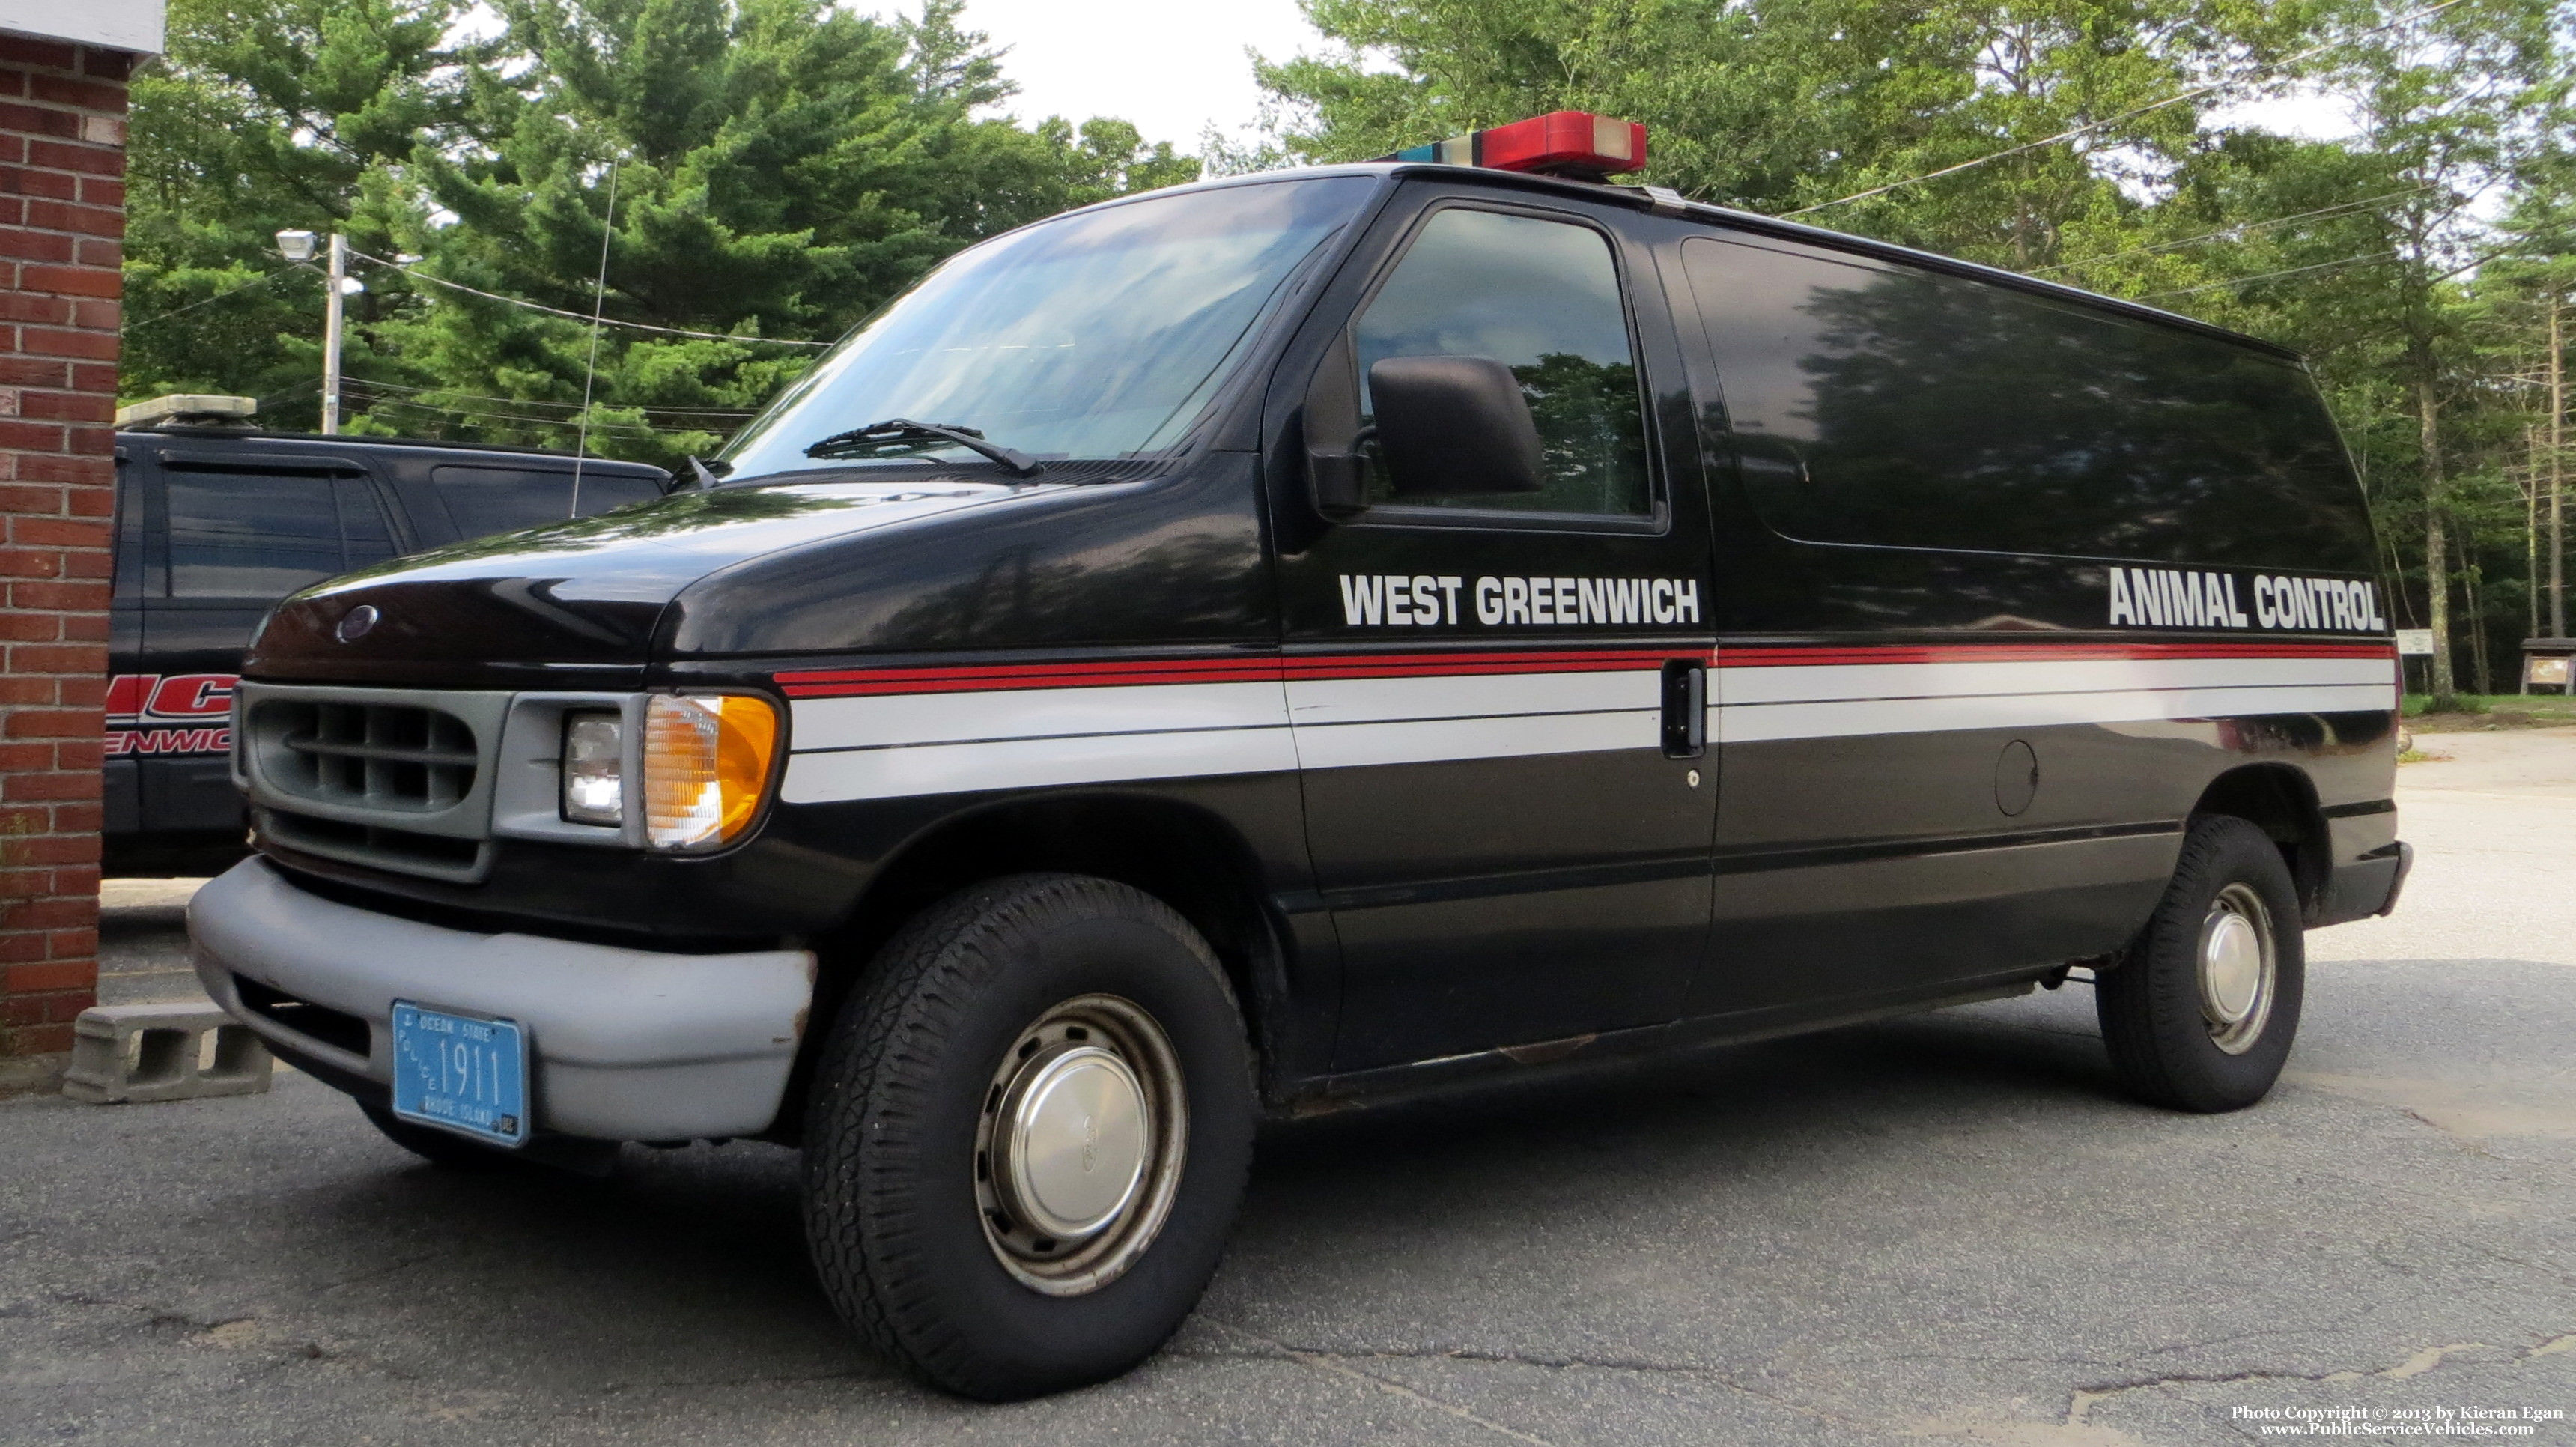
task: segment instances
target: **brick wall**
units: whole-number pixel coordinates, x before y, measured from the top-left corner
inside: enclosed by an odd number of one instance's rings
[[[113,503],[112,425],[118,340],[126,98],[127,53],[0,35],[0,529],[0,790],[0,1058],[67,1051],[72,1019],[95,998],[102,718]]]

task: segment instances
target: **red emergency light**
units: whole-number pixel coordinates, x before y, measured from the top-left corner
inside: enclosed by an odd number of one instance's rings
[[[1646,126],[1638,123],[1571,110],[1556,112],[1397,152],[1383,160],[1465,165],[1596,180],[1612,174],[1640,171],[1647,161]]]

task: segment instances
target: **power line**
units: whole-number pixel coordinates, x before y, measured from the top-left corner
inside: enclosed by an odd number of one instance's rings
[[[2269,279],[2390,258],[2399,254],[2392,248],[2377,252],[2345,258],[2338,260],[2211,282],[2179,289],[2147,294],[2131,299],[2143,302],[2188,295],[2217,288],[2239,286]]]
[[[374,399],[368,404],[370,410],[376,407],[393,407],[487,420],[504,420],[543,426],[563,426],[569,419],[449,407],[399,398],[386,397]],[[644,425],[614,422],[602,422],[597,425],[603,430],[625,430],[640,436],[656,435],[655,429]]]
[[[284,272],[297,269],[313,269],[304,263],[288,263],[272,269],[251,280],[212,294],[199,300],[138,322],[127,323],[123,329],[128,332],[141,329],[223,299],[265,284]]]
[[[469,400],[496,402],[517,406],[557,407],[570,411],[579,410],[580,404],[532,398],[518,398],[457,392],[446,388],[413,386],[352,377],[352,383],[416,396],[433,394]],[[745,418],[757,415],[758,409],[709,409],[670,407],[653,404],[633,404],[641,410],[660,414],[694,416]]]
[[[2341,260],[2229,279],[2176,290],[2149,294],[2133,299],[2143,301],[2188,294],[2224,286],[2233,286],[2290,275],[2400,256],[2396,247],[2380,252],[2345,258]],[[2507,245],[2474,257],[2429,280],[2438,283],[2513,255],[2513,246]]]
[[[1781,214],[1793,218],[1881,195],[1912,185],[1969,170],[2006,157],[2068,141],[2151,112],[2249,83],[2341,46],[2406,25],[2461,4],[2467,0],[2446,0],[2356,35],[2331,40],[2232,78],[2204,84],[2098,121],[2087,123],[2039,140],[2020,144],[1957,164]]]
[[[553,307],[488,291],[416,270],[411,267],[353,250],[350,254],[359,259],[415,279],[506,304],[587,323],[595,319],[589,315]],[[767,344],[821,349],[835,344],[827,342],[718,333],[653,325],[603,317],[598,319],[599,324],[655,333],[750,344]]]
[[[286,400],[308,391],[319,391],[321,384],[319,378],[314,378],[292,384],[275,392],[263,395],[254,399],[256,404],[265,405]]]
[[[2031,269],[2026,274],[2036,276],[2054,272],[2095,266],[2137,255],[2174,250],[2216,239],[2236,239],[2252,233],[2311,218],[2372,205],[2433,189],[2435,183],[2426,183],[2384,195],[2335,205],[2259,222],[2237,225],[2173,241],[2153,244],[2106,255]]]

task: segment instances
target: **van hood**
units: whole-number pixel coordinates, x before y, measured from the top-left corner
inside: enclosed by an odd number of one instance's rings
[[[283,601],[260,628],[243,666],[250,677],[350,683],[624,686],[646,665],[659,617],[673,598],[697,579],[747,559],[1067,489],[1065,484],[1013,485],[946,478],[808,479],[690,491],[609,513],[472,541],[402,558],[310,588]]]

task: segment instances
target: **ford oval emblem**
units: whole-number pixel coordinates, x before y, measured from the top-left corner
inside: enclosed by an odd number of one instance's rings
[[[380,615],[377,609],[371,605],[361,605],[345,615],[339,622],[335,631],[337,639],[344,643],[354,642],[369,633],[379,620]]]

